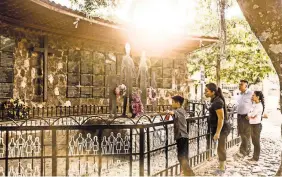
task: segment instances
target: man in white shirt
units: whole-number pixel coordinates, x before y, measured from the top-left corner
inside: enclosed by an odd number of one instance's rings
[[[239,96],[238,102],[237,117],[238,132],[241,137],[240,153],[244,156],[245,156],[249,155],[251,147],[250,141],[251,131],[249,121],[245,118],[252,107],[252,100],[251,102],[252,94],[253,94],[248,88],[248,81],[244,80],[240,80],[239,89],[241,92]]]

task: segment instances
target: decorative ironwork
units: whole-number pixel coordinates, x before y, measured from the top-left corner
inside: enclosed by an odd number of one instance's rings
[[[126,135],[122,138],[121,133],[117,133],[116,137],[112,131],[108,137],[104,136],[103,137],[100,147],[98,140],[98,136],[94,136],[92,140],[92,138],[90,133],[87,134],[85,139],[82,135],[82,133],[79,133],[78,137],[75,139],[74,135],[70,138],[69,145],[69,154],[70,156],[87,154],[88,155],[92,154],[94,155],[98,155],[98,152],[101,147],[102,153],[103,154],[128,154],[130,146],[129,137],[130,136]]]
[[[18,138],[15,141],[15,137],[11,138],[11,140],[8,145],[9,155],[9,157],[29,157],[34,155],[35,156],[39,156],[41,151],[41,145],[39,137],[35,137],[34,141],[31,135],[28,135],[27,140],[22,137],[22,134],[20,134]],[[0,154],[0,156],[4,156],[5,149],[3,149],[3,154]],[[3,140],[1,137],[0,141],[4,141]],[[3,145],[4,147],[4,142]]]
[[[23,121],[16,121],[1,125],[0,136],[0,174],[15,176],[27,176],[32,174],[34,176],[54,176],[58,175],[67,176],[81,176],[85,175],[98,176],[115,175],[112,169],[118,169],[120,175],[148,175],[146,176],[157,175],[160,173],[169,175],[168,170],[172,170],[172,168],[179,168],[174,137],[174,130],[173,121],[165,121],[163,116],[159,115],[154,116],[146,115],[142,116],[135,120],[124,118],[116,118],[109,121],[104,116],[90,115],[83,116],[73,116],[57,118],[41,119],[31,119]],[[209,150],[212,150],[211,135],[208,131],[209,122],[207,116],[189,117],[187,120],[189,136],[189,156],[194,165],[201,163],[212,155]],[[238,137],[236,133],[236,117],[232,117],[233,129],[228,140],[235,142],[228,144],[235,145],[238,141]],[[90,121],[99,121],[99,125],[87,124]],[[20,162],[23,164],[14,164]]]

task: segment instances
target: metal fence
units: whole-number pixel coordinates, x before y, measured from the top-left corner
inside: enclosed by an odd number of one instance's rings
[[[78,105],[76,106],[62,106],[40,107],[24,108],[20,108],[4,109],[0,110],[0,121],[7,120],[32,119],[37,118],[46,118],[59,117],[80,116],[85,115],[110,114],[110,111],[109,106],[87,105]],[[155,110],[152,105],[146,105],[146,113],[157,112],[162,112],[169,109],[172,106],[168,105],[157,105]],[[122,108],[121,106],[117,106],[117,113],[120,114],[122,113]]]
[[[164,116],[158,115],[144,115],[138,119],[116,118],[110,120],[100,116],[86,115],[81,116],[73,116],[54,118],[44,118],[30,119],[22,121],[15,121],[0,125],[0,176],[110,176],[148,176],[179,175],[180,169],[176,152],[176,145],[174,139],[174,129],[172,120],[165,121]],[[194,166],[203,162],[212,156],[213,150],[209,128],[208,116],[200,116],[196,117],[188,117],[189,149],[190,165]],[[230,147],[239,142],[236,129],[236,118],[233,114],[229,114],[233,127],[228,139],[227,147]]]

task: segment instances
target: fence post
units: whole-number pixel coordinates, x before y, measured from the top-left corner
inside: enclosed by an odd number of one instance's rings
[[[140,138],[139,145],[140,147],[139,152],[140,150],[139,154],[140,158],[139,156],[139,176],[144,176],[144,152],[145,148],[144,147],[145,143],[144,128],[140,128]]]
[[[99,148],[98,153],[99,157],[98,155],[98,176],[101,176],[102,166],[102,150],[103,149]],[[103,129],[99,129],[98,132],[98,140],[100,146],[102,143]]]
[[[57,176],[57,144],[56,140],[57,138],[56,134],[56,130],[52,130],[52,176]]]
[[[9,168],[9,166],[7,165],[9,165],[8,161],[9,157],[9,145],[8,147],[9,143],[8,144],[9,140],[9,133],[7,129],[6,132],[6,145],[5,143],[6,147],[5,145],[6,152],[5,157],[5,176],[9,176],[8,172]]]
[[[197,124],[198,124],[197,127],[198,130],[197,135],[197,164],[199,164],[199,160],[200,148],[200,119],[198,119]],[[196,165],[195,163],[194,165]]]
[[[203,111],[202,109],[202,116],[206,116],[205,115],[206,104],[203,104],[202,107]]]
[[[151,166],[150,159],[151,161],[150,157],[151,153],[150,155],[150,128],[147,128],[147,133],[146,131],[147,135],[146,133],[147,137],[147,176],[150,176],[150,164]]]
[[[165,125],[165,129],[166,137],[165,135],[166,140],[165,145],[165,149],[166,163],[166,169],[169,169],[168,168],[168,158],[169,160],[168,153],[168,144],[169,146],[168,139],[168,125]],[[166,170],[166,171],[165,175],[168,176],[168,170]]]
[[[131,127],[130,130],[130,141],[129,146],[130,144],[129,148],[129,152],[130,156],[129,157],[130,161],[129,168],[129,176],[132,176],[132,164],[133,158],[131,157],[133,156],[132,153],[133,142],[132,144],[133,140],[133,132]]]

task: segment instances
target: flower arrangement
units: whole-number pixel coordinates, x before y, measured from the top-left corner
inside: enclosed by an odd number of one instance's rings
[[[133,114],[134,114],[138,117],[144,113],[144,107],[141,101],[141,97],[140,93],[133,93],[132,96],[132,100],[131,102]]]
[[[8,116],[8,117],[13,118],[24,119],[28,118],[28,109],[26,103],[18,98],[16,99],[11,99],[3,103],[2,106],[3,106],[2,109],[7,110]]]
[[[117,86],[114,91],[114,93],[117,97],[121,96],[125,96],[126,94],[126,86],[124,84],[120,84],[122,85]]]

